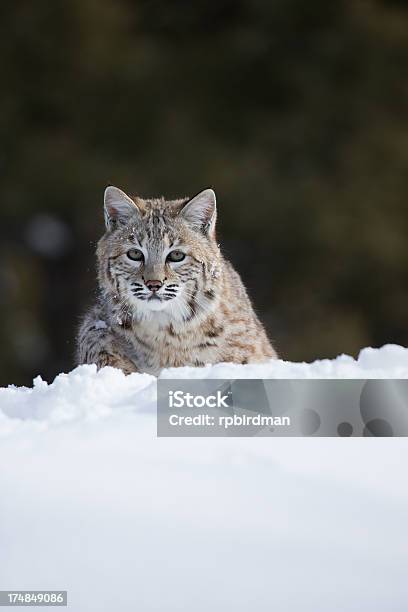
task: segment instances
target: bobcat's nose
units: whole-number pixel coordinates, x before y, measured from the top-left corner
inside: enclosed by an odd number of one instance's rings
[[[162,287],[163,283],[162,281],[158,280],[146,280],[145,283],[148,289],[153,292],[156,292]]]

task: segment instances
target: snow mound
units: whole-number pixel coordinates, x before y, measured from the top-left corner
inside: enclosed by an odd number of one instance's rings
[[[390,344],[377,349],[373,348],[362,349],[356,361],[353,357],[344,354],[332,360],[328,359],[318,360],[312,363],[295,363],[279,360],[271,360],[264,364],[257,364],[241,365],[228,363],[224,364],[210,365],[203,368],[172,368],[165,370],[161,373],[161,378],[177,378],[250,379],[309,379],[307,378],[318,379],[346,378],[350,379],[383,378],[408,378],[408,348]]]
[[[145,374],[126,375],[116,369],[81,366],[48,384],[37,377],[32,388],[0,388],[0,546],[1,589],[67,589],[69,609],[78,612],[140,612],[191,610],[198,612],[235,610],[239,612],[281,610],[288,612],[324,612],[341,608],[345,612],[377,612],[407,609],[406,571],[408,555],[405,536],[408,496],[406,473],[408,446],[406,439],[382,438],[156,438],[156,378]],[[220,364],[199,369],[183,368],[163,371],[162,376],[176,378],[408,378],[408,349],[390,345],[380,349],[364,349],[357,360],[345,356],[304,365],[274,361],[260,365]]]
[[[93,364],[78,367],[68,374],[59,374],[50,386],[38,376],[34,381],[33,388],[17,388],[13,386],[0,389],[0,435],[12,425],[6,422],[10,419],[28,419],[44,425],[73,420],[92,421],[118,412],[122,414],[129,412],[151,412],[155,411],[156,391],[156,378],[147,374],[133,374],[126,376],[119,370],[108,367],[98,371]],[[224,363],[198,368],[187,367],[166,369],[161,374],[160,378],[183,379],[240,379],[262,379],[283,378],[288,379],[361,378],[408,378],[408,349],[394,345],[388,345],[379,349],[367,348],[362,350],[356,360],[349,356],[342,355],[333,360],[326,359],[309,363],[294,363],[277,360],[271,360],[264,364],[243,365]]]

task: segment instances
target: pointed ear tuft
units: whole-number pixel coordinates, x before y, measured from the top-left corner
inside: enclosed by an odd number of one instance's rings
[[[191,225],[196,229],[203,232],[213,238],[215,234],[216,212],[216,197],[215,192],[211,189],[205,189],[186,203],[179,214]]]
[[[137,206],[131,198],[126,195],[123,191],[113,186],[109,186],[105,189],[104,196],[104,212],[106,228],[110,230],[118,223],[126,223],[132,215],[134,215],[138,210]]]

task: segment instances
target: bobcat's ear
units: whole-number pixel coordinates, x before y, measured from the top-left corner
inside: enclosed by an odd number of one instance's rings
[[[126,223],[130,217],[136,213],[138,209],[134,201],[121,190],[113,186],[109,186],[105,189],[104,196],[104,209],[105,223],[108,230],[113,229],[116,223]]]
[[[180,213],[183,218],[195,228],[203,232],[213,238],[215,234],[216,213],[216,197],[215,192],[211,189],[205,189],[185,204]]]

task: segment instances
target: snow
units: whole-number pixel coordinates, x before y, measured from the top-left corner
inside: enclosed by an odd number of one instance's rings
[[[243,366],[236,364],[225,364],[209,365],[203,368],[171,368],[162,372],[161,378],[211,378],[216,379],[245,378],[262,379],[266,378],[303,379],[310,378],[317,379],[346,378],[350,379],[403,378],[408,378],[408,349],[395,345],[386,345],[380,349],[366,348],[361,351],[356,361],[352,356],[342,355],[333,360],[326,359],[316,361],[312,363],[295,363],[278,360],[272,360],[264,364],[252,364]]]
[[[406,473],[408,442],[403,438],[304,438],[156,438],[156,378],[146,374],[126,375],[109,367],[97,372],[95,366],[82,366],[67,374],[60,374],[51,385],[36,377],[33,388],[0,388],[0,589],[67,589],[70,609],[79,612],[213,610],[308,612],[338,611],[395,612],[408,608],[408,591],[405,573],[408,562],[406,518],[408,510],[408,487]],[[346,356],[305,364],[278,362],[243,366],[228,364],[163,371],[162,378],[408,378],[408,349],[391,345],[378,349],[364,349],[357,360]]]

